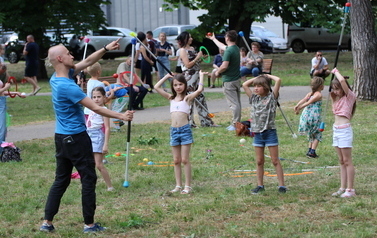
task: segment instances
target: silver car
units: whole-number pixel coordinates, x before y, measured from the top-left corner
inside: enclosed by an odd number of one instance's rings
[[[85,45],[87,41],[86,57],[87,56],[104,47],[104,45],[108,44],[113,41],[121,38],[119,42],[120,46],[119,50],[113,50],[106,53],[102,58],[114,58],[120,56],[127,56],[131,54],[132,47],[131,40],[133,37],[131,36],[132,30],[126,28],[112,27],[108,27],[106,28],[102,28],[98,30],[90,32],[90,34],[85,36],[85,38],[80,42],[80,46],[81,52],[85,52]]]
[[[165,25],[167,26],[162,26],[157,28],[154,30],[153,31],[153,37],[157,39],[159,35],[161,32],[165,32],[166,34],[166,41],[174,46],[174,52],[179,48],[176,39],[178,35],[187,30],[195,29],[196,25]]]

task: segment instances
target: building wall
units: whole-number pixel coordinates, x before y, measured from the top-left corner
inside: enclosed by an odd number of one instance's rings
[[[108,25],[111,26],[128,28],[136,32],[139,31],[144,31],[153,30],[159,26],[175,24],[189,24],[189,9],[184,7],[169,12],[163,11],[162,7],[161,7],[164,2],[163,0],[111,0],[112,4],[102,6],[103,11],[104,11],[108,21]]]

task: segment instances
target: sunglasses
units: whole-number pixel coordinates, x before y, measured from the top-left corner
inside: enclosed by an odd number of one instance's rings
[[[316,55],[318,56],[322,56],[322,54],[318,54],[320,55]]]

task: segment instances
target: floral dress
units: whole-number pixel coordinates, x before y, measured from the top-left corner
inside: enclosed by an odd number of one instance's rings
[[[190,107],[190,111],[189,120],[191,127],[196,127],[194,120],[193,107],[194,105],[199,116],[201,127],[209,127],[215,124],[208,115],[208,108],[206,102],[205,97],[202,93],[197,96],[193,102]],[[194,66],[188,69],[183,64],[181,65],[182,69],[182,73],[187,81],[187,93],[191,93],[197,90],[199,80],[199,76],[200,66],[198,61]],[[193,50],[187,50],[186,49],[189,61],[194,60],[196,56],[196,52]]]
[[[321,117],[322,107],[321,109],[322,103],[322,101],[317,101],[311,104],[310,104],[306,107],[304,109],[300,117],[299,127],[298,130],[299,134],[308,136],[308,140],[311,142],[316,139],[321,142],[322,136],[322,132],[319,131],[320,125],[322,121]]]

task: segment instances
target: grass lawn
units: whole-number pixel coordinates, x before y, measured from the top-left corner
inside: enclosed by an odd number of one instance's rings
[[[240,144],[240,139],[223,127],[211,128],[199,128],[193,130],[195,142],[192,147],[190,156],[193,174],[193,193],[189,195],[171,194],[167,192],[175,187],[171,149],[169,145],[169,123],[133,124],[130,145],[129,188],[121,187],[124,181],[127,128],[111,135],[107,167],[116,190],[108,193],[103,179],[99,176],[97,184],[97,200],[96,221],[110,229],[95,236],[102,237],[275,237],[346,237],[368,238],[377,237],[376,219],[377,209],[375,169],[377,165],[375,145],[373,141],[377,139],[376,106],[375,102],[359,102],[353,120],[354,140],[353,157],[356,170],[355,186],[357,197],[349,199],[335,198],[330,195],[340,187],[339,169],[337,157],[332,145],[332,124],[333,120],[330,109],[326,116],[326,128],[317,151],[320,157],[316,159],[306,159],[307,142],[305,135],[294,139],[281,114],[277,112],[276,121],[279,139],[279,152],[285,175],[285,181],[289,191],[285,194],[277,193],[277,180],[271,161],[266,157],[265,170],[265,193],[251,196],[250,190],[256,186],[254,151],[250,137],[245,144]],[[22,150],[22,162],[3,163],[0,167],[0,178],[3,184],[0,188],[0,237],[89,237],[82,234],[83,222],[81,211],[81,186],[79,180],[73,179],[61,202],[60,210],[54,221],[56,232],[49,235],[39,232],[48,191],[54,179],[55,163],[53,138],[24,141],[17,144]],[[48,95],[23,99],[8,99],[8,105],[15,123],[52,120],[51,99]],[[282,55],[266,55],[274,59],[273,73],[283,78],[283,84],[291,78],[296,82],[288,85],[307,85],[309,80],[309,64],[312,54],[286,54]],[[293,113],[294,101],[281,104],[287,117],[292,123],[293,130],[297,130],[299,116]],[[339,58],[350,60],[338,64],[343,73],[352,76],[351,57],[347,52]],[[229,120],[230,112],[216,113],[216,121]],[[155,94],[149,94],[151,101],[144,104],[150,105],[162,97]],[[248,108],[244,108],[242,114],[246,120],[250,112]],[[146,160],[154,162],[154,165],[148,165]],[[103,66],[114,62],[106,61]],[[117,152],[125,154],[116,157]]]

